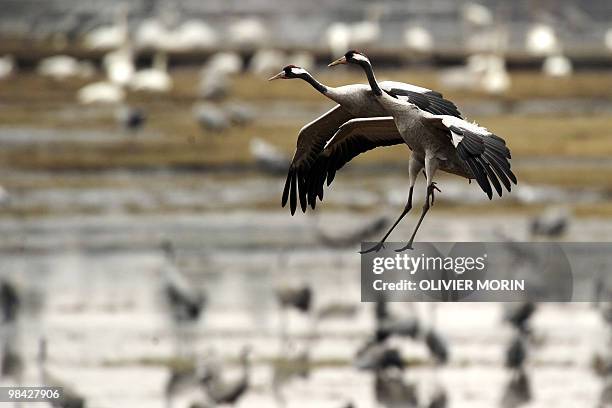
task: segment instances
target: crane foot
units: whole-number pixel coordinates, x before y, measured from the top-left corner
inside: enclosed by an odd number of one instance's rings
[[[360,254],[364,254],[372,252],[377,252],[385,248],[384,243],[385,242],[380,242],[368,250],[359,251]]]
[[[409,249],[410,250],[414,250],[412,243],[413,242],[409,242],[407,245],[399,249],[396,249],[395,252],[402,252]]]

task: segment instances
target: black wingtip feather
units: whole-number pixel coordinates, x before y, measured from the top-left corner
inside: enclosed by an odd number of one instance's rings
[[[510,192],[511,190],[511,186],[510,181],[503,170],[495,159],[491,157],[490,153],[485,153],[485,157],[490,165],[497,176],[498,180],[502,182],[507,191]]]
[[[487,176],[482,164],[474,157],[470,156],[465,147],[460,144],[457,147],[457,151],[459,155],[465,162],[468,166],[472,172],[477,182],[481,188],[487,195],[491,200],[492,196],[492,191],[491,186],[488,181]]]
[[[296,175],[294,171],[292,174],[291,180],[290,197],[290,207],[291,215],[294,215],[297,207],[297,191]]]
[[[291,169],[290,169],[287,176],[283,191],[281,203],[283,208],[286,206],[288,200],[290,187],[291,175]]]
[[[328,172],[327,179],[327,186],[328,186],[333,182],[335,175],[335,170],[331,170]]]
[[[502,187],[500,183],[492,169],[487,161],[484,161],[484,167],[487,173],[489,179],[499,197],[501,197],[503,192]]]
[[[516,185],[518,184],[517,178],[516,177],[513,172],[509,169],[508,172],[509,170],[509,175],[508,175],[513,183]]]
[[[307,200],[306,202],[307,196],[306,181],[302,174],[298,173],[298,189],[299,187],[298,194],[301,209],[304,214],[306,212],[307,204]]]

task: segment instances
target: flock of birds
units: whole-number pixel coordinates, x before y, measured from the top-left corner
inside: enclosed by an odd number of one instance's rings
[[[355,350],[352,365],[354,369],[371,374],[373,378],[373,395],[380,407],[443,408],[453,404],[438,374],[439,370],[451,361],[451,349],[448,341],[436,327],[436,303],[427,303],[428,313],[414,307],[392,308],[398,305],[381,298],[373,304],[374,324],[372,330]],[[317,328],[321,321],[339,319],[349,321],[355,318],[358,308],[356,304],[336,303],[318,306],[315,302],[315,292],[309,284],[278,286],[275,293],[279,314],[279,355],[268,363],[272,369],[270,390],[280,408],[288,405],[286,386],[294,380],[306,380],[316,367],[310,351],[322,335]],[[169,372],[163,391],[166,407],[205,408],[237,404],[252,388],[252,349],[247,343],[236,360],[241,372],[233,376],[213,349],[200,356],[192,353],[194,337],[189,344],[178,345],[175,363],[169,365]],[[540,345],[542,336],[531,322],[538,306],[532,302],[506,304],[502,320],[513,330],[505,354],[504,363],[508,373],[508,380],[498,402],[502,408],[517,408],[533,401],[536,397],[530,379],[530,354]],[[176,326],[173,332],[180,339],[203,319],[208,305],[206,291],[189,280],[181,270],[179,259],[172,243],[167,241],[161,244],[166,266],[161,281],[162,294],[169,318]],[[11,279],[2,278],[0,282],[0,326],[1,330],[0,377],[6,384],[22,384],[25,361],[21,353],[16,334],[19,319],[23,313],[24,295]],[[603,386],[598,407],[606,408],[612,401],[612,304],[598,304],[608,335],[603,350],[594,354],[593,371],[602,378]],[[41,336],[36,360],[41,384],[64,388],[63,398],[53,403],[54,407],[77,408],[86,406],[86,398],[47,369],[48,340]],[[399,346],[406,342],[412,346],[422,343],[429,356],[424,361],[404,358]],[[298,315],[309,320],[310,331],[293,338],[289,328],[290,318]],[[433,369],[426,381],[413,375],[412,366],[427,365]],[[359,401],[345,401],[342,408],[359,407]]]
[[[119,6],[114,23],[101,25],[84,34],[79,43],[86,49],[104,54],[101,65],[106,78],[84,85],[77,93],[77,100],[83,104],[101,103],[118,105],[116,117],[120,125],[133,132],[145,126],[148,117],[142,108],[126,105],[127,92],[146,92],[158,95],[166,94],[173,89],[174,81],[169,70],[169,56],[174,53],[189,52],[209,54],[213,50],[223,50],[209,56],[201,70],[198,85],[193,87],[198,97],[192,108],[193,118],[205,132],[220,132],[235,126],[244,126],[256,118],[256,109],[243,103],[225,101],[231,93],[233,77],[247,71],[259,76],[268,74],[289,62],[308,71],[315,68],[315,55],[306,51],[284,52],[269,44],[273,36],[264,20],[254,17],[235,19],[223,31],[204,21],[193,17],[179,23],[177,14],[159,12],[157,17],[148,17],[132,27],[128,17],[128,6]],[[459,16],[463,26],[464,42],[470,54],[465,66],[446,69],[440,75],[440,83],[447,89],[459,88],[500,94],[507,91],[511,85],[505,59],[509,35],[493,11],[482,4],[469,2],[461,7]],[[336,55],[350,48],[366,48],[379,45],[382,34],[382,19],[387,10],[380,4],[373,4],[366,8],[365,18],[351,23],[339,21],[333,22],[320,36],[326,48]],[[572,75],[572,63],[563,53],[563,42],[553,23],[539,22],[526,31],[524,49],[532,55],[545,58],[542,68],[546,75],[560,77]],[[59,82],[75,78],[94,78],[97,68],[93,61],[77,59],[68,55],[56,55],[41,60],[36,71]],[[411,56],[427,56],[436,49],[435,34],[427,29],[426,20],[417,18],[405,27],[403,34],[403,46]],[[271,170],[276,172],[278,165],[286,160],[264,144],[254,140],[250,149],[255,157],[273,157]],[[9,78],[17,72],[17,63],[11,55],[0,57],[0,79]],[[138,68],[136,61],[143,51],[153,55],[150,66]],[[429,110],[433,113],[461,117],[455,107],[449,105],[446,110]],[[612,29],[605,34],[605,44],[612,48]],[[247,50],[253,54],[246,65],[244,55],[234,50]]]
[[[511,88],[511,78],[507,70],[506,53],[509,47],[509,36],[508,27],[496,20],[490,10],[480,5],[468,3],[464,8],[464,19],[467,32],[466,44],[469,51],[469,55],[464,66],[450,68],[441,72],[440,77],[440,83],[449,89],[466,90],[479,90],[483,92],[496,95],[503,94]],[[526,32],[524,48],[528,55],[543,58],[541,71],[544,75],[556,78],[569,77],[573,72],[573,66],[571,61],[564,53],[562,41],[553,24],[540,22],[535,24]]]
[[[314,68],[314,55],[305,51],[286,53],[269,44],[274,37],[262,19],[248,17],[234,21],[222,32],[203,20],[194,18],[178,23],[177,16],[170,12],[143,19],[132,31],[129,26],[127,6],[119,6],[114,23],[99,26],[84,34],[79,43],[86,49],[105,53],[102,65],[106,75],[105,80],[88,84],[79,90],[77,97],[81,103],[119,103],[126,98],[126,90],[165,93],[173,88],[173,80],[168,71],[168,54],[184,52],[207,52],[224,48],[254,51],[248,68],[253,74],[266,75],[271,70],[290,61],[307,69]],[[504,56],[508,46],[509,35],[505,26],[499,22],[494,12],[482,4],[466,2],[460,10],[459,16],[463,25],[464,42],[470,55],[465,66],[447,70],[441,74],[441,83],[450,88],[476,89],[497,94],[507,91],[511,85]],[[366,48],[378,45],[382,38],[382,18],[387,12],[382,4],[368,6],[364,20],[349,23],[340,21],[332,22],[322,34],[322,41],[332,54],[339,54],[350,48]],[[564,49],[560,35],[555,29],[555,23],[537,22],[525,34],[524,48],[529,54],[544,58],[542,69],[544,74],[555,77],[572,75],[572,63],[564,54]],[[232,51],[221,51],[209,58],[202,71],[199,85],[200,93],[205,99],[213,99],[228,92],[230,77],[244,70],[244,61],[239,53]],[[42,60],[37,68],[40,74],[58,80],[74,78],[91,78],[97,70],[92,62],[65,55],[57,55]],[[410,55],[427,56],[435,50],[436,45],[434,33],[427,29],[426,21],[417,19],[405,28],[402,45]],[[7,78],[17,71],[17,63],[11,55],[0,58],[0,78]],[[141,51],[155,53],[151,67],[138,69],[134,61]],[[612,28],[605,33],[604,44],[612,50]]]
[[[128,130],[139,130],[147,122],[147,115],[142,108],[129,106],[126,101],[129,91],[160,95],[168,94],[174,88],[174,80],[169,70],[169,54],[182,51],[208,52],[212,49],[223,48],[220,44],[236,47],[262,47],[268,37],[267,27],[259,20],[254,18],[246,18],[229,25],[226,37],[220,37],[204,21],[191,19],[171,29],[172,23],[160,18],[144,20],[134,31],[129,28],[127,8],[121,7],[117,14],[117,21],[113,24],[96,28],[85,35],[81,41],[82,46],[93,51],[104,53],[101,66],[105,78],[87,84],[77,91],[76,98],[81,105],[100,104],[117,106],[117,122]],[[207,132],[219,132],[234,126],[241,126],[252,122],[255,117],[253,109],[246,104],[235,102],[223,103],[231,92],[232,79],[246,70],[256,74],[268,73],[275,66],[282,65],[289,56],[269,48],[261,48],[254,53],[248,68],[241,53],[230,51],[223,51],[212,54],[206,60],[200,72],[199,83],[193,88],[198,100],[194,105],[192,111],[194,119]],[[93,61],[83,60],[67,55],[55,55],[42,59],[38,64],[37,73],[60,83],[76,79],[96,78],[97,68]],[[8,79],[18,73],[18,65],[13,55],[0,56],[0,79]],[[298,52],[289,57],[309,66],[314,64],[312,54]],[[153,54],[150,66],[140,68],[137,64],[137,58],[144,52]]]

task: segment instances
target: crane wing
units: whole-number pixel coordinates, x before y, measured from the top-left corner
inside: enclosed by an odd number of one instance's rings
[[[444,116],[427,118],[427,122],[431,125],[446,131],[457,151],[459,158],[466,163],[480,187],[491,199],[493,194],[491,184],[500,197],[502,193],[502,184],[509,193],[511,189],[511,183],[517,184],[517,180],[511,169],[511,154],[504,140],[498,136],[493,134],[486,129],[477,125],[454,117]]]
[[[351,114],[339,105],[336,106],[321,116],[306,125],[300,130],[297,141],[297,147],[290,166],[284,188],[282,198],[282,206],[285,207],[289,199],[291,215],[296,212],[298,195],[302,211],[306,210],[307,202],[306,200],[307,196],[306,177],[312,166],[328,140],[332,138],[334,134],[342,124],[353,117]]]
[[[356,156],[377,147],[401,144],[405,143],[398,130],[392,117],[378,117],[374,118],[358,118],[350,120],[342,125],[326,145],[324,150],[318,157],[308,176],[308,202],[314,210],[317,196],[322,200],[323,196],[323,189],[326,179],[328,186],[333,181],[336,172]]]
[[[392,96],[413,104],[422,110],[437,115],[447,115],[461,118],[463,117],[454,103],[444,98],[441,93],[424,88],[404,83],[392,81],[383,81],[380,85],[382,89]]]

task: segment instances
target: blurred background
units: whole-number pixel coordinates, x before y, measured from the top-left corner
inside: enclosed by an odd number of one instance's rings
[[[612,3],[608,1],[452,1],[140,0],[0,0],[0,335],[2,359],[0,385],[63,384],[66,393],[62,407],[204,407],[228,404],[245,407],[379,407],[603,407],[612,400],[610,341],[612,310],[602,304],[360,304],[358,243],[378,238],[402,209],[407,192],[407,149],[401,146],[378,149],[354,160],[340,172],[317,211],[293,216],[280,207],[281,192],[299,128],[333,105],[302,81],[265,81],[287,64],[301,65],[328,86],[364,82],[362,72],[349,68],[326,69],[327,63],[355,47],[369,55],[380,80],[391,79],[436,89],[455,102],[463,114],[505,138],[513,153],[512,165],[520,184],[502,199],[488,200],[475,183],[441,175],[436,202],[417,238],[426,241],[606,241],[612,239]],[[391,237],[395,241],[407,240],[418,215],[410,214]],[[611,298],[601,282],[593,283],[605,302]],[[418,185],[415,208],[420,208],[424,186]],[[517,254],[519,267],[538,269]]]

